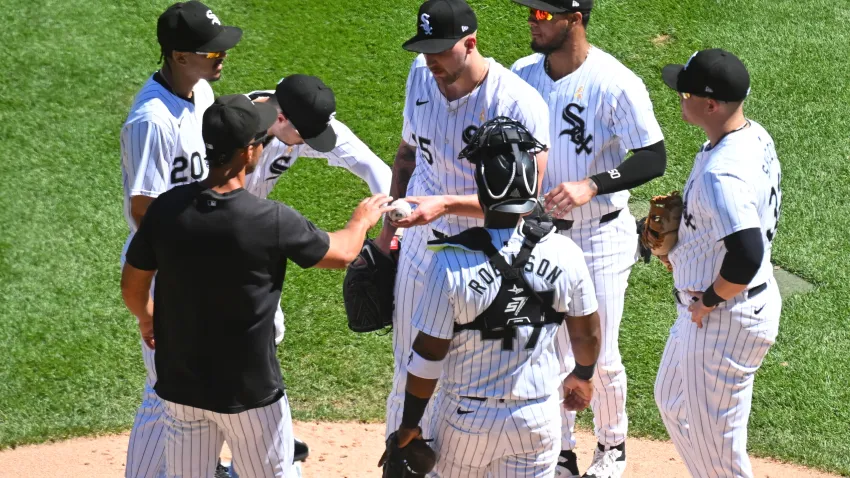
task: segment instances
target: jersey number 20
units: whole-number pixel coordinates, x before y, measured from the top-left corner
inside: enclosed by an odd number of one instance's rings
[[[191,154],[191,161],[186,159],[185,157],[178,157],[174,159],[171,175],[171,184],[179,184],[188,181],[190,176],[193,180],[200,180],[204,175],[204,162],[199,153],[196,152]]]

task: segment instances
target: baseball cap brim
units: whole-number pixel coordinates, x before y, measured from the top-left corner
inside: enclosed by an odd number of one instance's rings
[[[563,13],[571,10],[565,8],[559,8],[548,3],[543,1],[537,0],[512,0],[518,4],[552,13]]]
[[[302,137],[305,143],[318,152],[325,153],[332,151],[336,147],[337,137],[332,125],[328,124],[328,126],[320,133],[318,135],[311,138],[306,138]]]
[[[538,203],[536,199],[532,198],[528,198],[524,199],[511,199],[494,205],[490,207],[490,210],[503,213],[512,214],[525,214],[534,210]]]
[[[441,53],[450,49],[455,46],[460,39],[443,39],[423,38],[417,35],[406,42],[401,46],[406,50],[419,53],[430,54],[434,54]],[[470,34],[474,32],[474,30],[467,33]]]
[[[214,38],[205,45],[198,47],[197,51],[204,52],[213,52],[226,51],[236,46],[242,38],[243,33],[240,28],[231,26],[224,26],[222,31]]]
[[[676,91],[679,91],[678,84],[678,79],[680,74],[684,69],[684,65],[676,64],[671,64],[666,66],[662,70],[662,78],[665,84],[670,88]]]

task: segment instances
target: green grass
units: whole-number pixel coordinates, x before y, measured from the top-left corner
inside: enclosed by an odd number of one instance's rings
[[[6,157],[0,163],[0,439],[0,447],[129,428],[139,400],[144,374],[134,322],[120,302],[118,260],[126,232],[122,214],[118,133],[134,94],[156,67],[155,18],[169,2],[46,1],[26,3],[0,0],[0,18],[4,25],[4,73],[0,78],[0,142]],[[842,199],[850,190],[850,128],[847,49],[850,6],[823,0],[654,0],[599,0],[589,31],[593,43],[618,57],[646,81],[667,140],[671,164],[667,176],[637,190],[639,198],[681,187],[703,134],[680,121],[676,96],[662,86],[658,72],[665,63],[685,61],[697,49],[720,46],[741,55],[755,79],[746,111],[773,134],[783,168],[784,213],[774,252],[774,262],[816,284],[815,292],[785,300],[779,339],[757,376],[749,443],[754,454],[780,458],[850,475],[850,372],[847,298],[850,208]],[[400,135],[404,81],[412,57],[399,46],[413,31],[416,1],[219,0],[212,3],[220,19],[246,29],[244,40],[228,59],[224,79],[213,87],[218,95],[271,87],[283,75],[299,72],[320,75],[337,92],[339,117],[389,163]],[[288,330],[280,355],[298,419],[381,420],[391,372],[390,338],[348,333],[340,301],[341,273],[291,269],[284,296]],[[620,343],[629,374],[629,409],[632,435],[665,438],[652,397],[652,385],[673,313],[669,276],[655,263],[633,269]],[[347,172],[304,159],[282,179],[273,196],[292,205],[326,229],[340,228],[367,187]],[[481,50],[507,65],[527,53],[528,36],[522,9],[505,0],[471,0],[479,14]]]

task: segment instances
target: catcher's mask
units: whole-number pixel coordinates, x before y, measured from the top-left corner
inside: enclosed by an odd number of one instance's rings
[[[538,171],[535,155],[544,150],[545,146],[535,139],[524,125],[507,117],[497,117],[482,124],[458,157],[467,159],[475,165],[475,179],[477,184],[479,200],[486,210],[512,214],[525,214],[531,212],[536,206]]]

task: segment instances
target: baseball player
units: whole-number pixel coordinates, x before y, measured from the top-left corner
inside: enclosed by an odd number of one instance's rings
[[[598,444],[584,477],[621,477],[626,464],[625,445],[628,425],[625,406],[627,381],[618,346],[619,327],[622,319],[625,290],[637,248],[635,221],[628,208],[629,190],[663,174],[667,164],[662,132],[655,118],[648,93],[641,79],[613,57],[588,42],[586,32],[593,5],[593,0],[513,0],[530,8],[528,20],[532,37],[531,48],[535,53],[516,62],[511,69],[540,92],[549,105],[552,143],[543,188],[546,209],[557,219],[556,226],[582,248],[595,286],[602,328],[602,347],[594,381],[595,393],[591,405]],[[573,435],[575,413],[564,410],[562,451],[557,472],[559,477],[574,477],[580,474],[573,449],[577,446]],[[558,341],[564,351],[564,374],[572,368],[572,362],[567,335],[565,330]]]
[[[392,170],[376,155],[344,124],[335,119],[336,105],[334,92],[318,78],[305,75],[292,75],[281,80],[275,90],[259,90],[247,94],[253,101],[268,102],[278,109],[278,119],[269,130],[269,137],[256,167],[248,171],[244,187],[256,196],[266,199],[282,175],[301,157],[327,159],[329,166],[344,167],[366,182],[372,194],[389,194]],[[279,310],[275,320],[277,345],[282,341],[285,329],[283,312]]]
[[[161,68],[149,78],[136,96],[120,136],[124,195],[124,213],[130,232],[122,254],[122,258],[148,207],[156,197],[173,187],[202,180],[208,172],[201,130],[202,115],[215,98],[208,82],[220,79],[226,53],[240,41],[243,32],[238,28],[222,25],[220,19],[205,5],[196,1],[172,4],[157,20],[157,36],[164,61]],[[162,402],[152,390],[157,378],[154,362],[154,350],[142,344],[142,354],[147,372],[143,401],[137,412],[129,440],[125,476],[134,478],[164,476]]]
[[[590,381],[599,350],[599,321],[596,297],[582,252],[572,241],[556,233],[551,223],[525,222],[521,219],[537,205],[538,173],[533,155],[544,149],[521,124],[503,117],[486,122],[462,155],[474,164],[479,199],[485,212],[485,224],[449,238],[429,242],[436,250],[422,279],[428,285],[413,314],[412,324],[419,331],[407,362],[407,384],[402,423],[394,438],[402,448],[419,435],[419,422],[436,385],[440,381],[431,428],[438,459],[433,477],[553,477],[560,449],[560,363],[555,345],[556,332],[564,321],[574,348],[577,365],[564,381],[565,406],[573,410],[587,408],[594,389]]]
[[[692,477],[753,477],[746,446],[754,376],[777,336],[782,303],[770,260],[781,209],[780,166],[771,136],[762,126],[744,116],[742,105],[750,90],[750,77],[743,63],[731,53],[716,49],[697,52],[685,65],[667,65],[663,70],[664,82],[679,93],[683,120],[702,129],[708,138],[697,155],[683,192],[684,208],[678,232],[678,241],[669,254],[678,305],[678,317],[671,329],[655,384],[655,399],[668,432]]]
[[[210,477],[225,439],[233,449],[237,471],[243,477],[289,477],[293,458],[292,426],[286,393],[274,348],[274,315],[284,282],[288,258],[303,268],[343,268],[358,255],[366,233],[389,209],[387,195],[376,195],[361,202],[345,229],[327,234],[288,206],[253,196],[244,189],[245,168],[257,163],[267,131],[278,115],[270,104],[254,104],[242,94],[219,97],[203,116],[203,133],[210,170],[208,178],[200,183],[176,187],[154,200],[130,246],[122,276],[122,291],[125,302],[149,332],[143,335],[146,345],[155,349],[158,378],[155,389],[165,406],[167,477]],[[154,273],[158,275],[154,302],[149,292]],[[222,354],[208,344],[228,345],[229,354]]]
[[[396,223],[386,221],[378,243],[386,253],[397,227],[407,227],[402,244],[395,289],[395,318],[393,338],[395,364],[393,386],[387,405],[387,435],[400,425],[407,372],[405,366],[414,335],[410,322],[414,305],[425,287],[421,277],[430,262],[431,252],[426,249],[426,242],[438,236],[452,236],[468,228],[482,225],[482,212],[475,193],[474,169],[467,162],[458,160],[458,154],[479,126],[488,119],[504,116],[521,122],[546,146],[549,140],[548,110],[536,91],[493,59],[483,57],[477,50],[477,16],[464,0],[428,0],[420,6],[417,17],[417,34],[402,46],[407,50],[422,53],[414,61],[407,80],[402,139],[394,162],[391,195],[403,198],[417,206],[410,216]],[[541,172],[545,169],[547,152],[543,151],[535,157]]]

